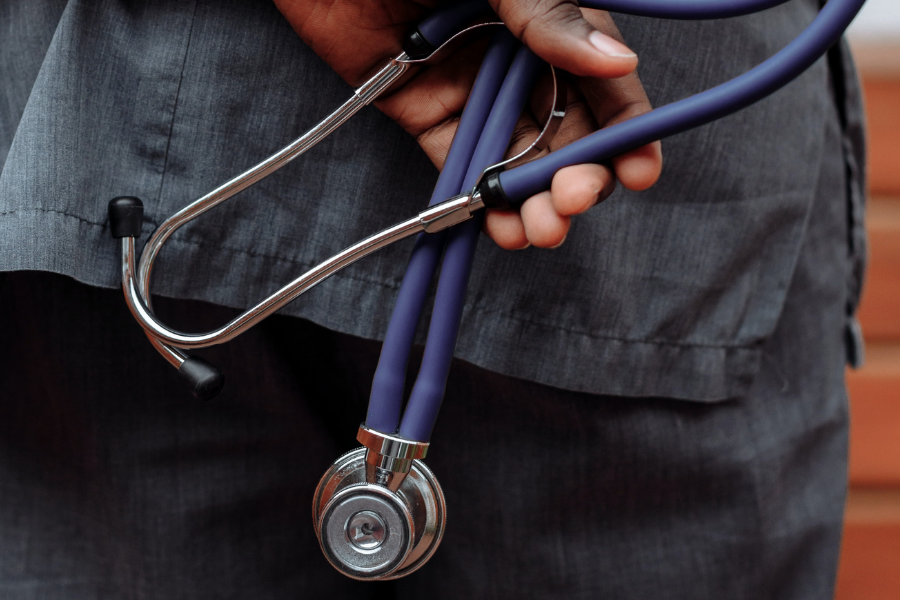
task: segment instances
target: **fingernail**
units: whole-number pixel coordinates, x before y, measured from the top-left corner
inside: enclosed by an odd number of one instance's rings
[[[638,56],[626,46],[620,42],[598,31],[594,31],[589,34],[589,41],[598,51],[608,56],[615,58],[635,58]]]
[[[568,234],[563,238],[564,239],[557,244],[547,249],[551,249],[551,250],[560,248],[565,242],[568,236]]]

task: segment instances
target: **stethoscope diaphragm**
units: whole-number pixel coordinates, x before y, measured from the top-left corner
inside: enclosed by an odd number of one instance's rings
[[[358,448],[338,458],[324,475],[317,488],[313,503],[313,521],[323,552],[330,563],[343,574],[359,580],[382,580],[399,578],[413,572],[426,563],[441,542],[446,524],[446,506],[443,493],[435,476],[421,460],[413,460],[409,471],[395,492],[384,485],[366,482],[366,448]]]

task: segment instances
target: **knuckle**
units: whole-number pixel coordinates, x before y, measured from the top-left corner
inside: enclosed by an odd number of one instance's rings
[[[555,29],[576,23],[582,19],[581,13],[576,2],[569,0],[500,0],[497,5],[498,11],[512,32],[525,43],[545,35],[547,31]]]
[[[624,102],[620,107],[615,122],[621,122],[652,111],[652,107],[648,101],[644,99],[632,99]]]
[[[517,127],[512,136],[509,147],[513,152],[520,148],[524,148],[535,140],[539,133],[538,129],[532,126],[523,126],[521,127]]]
[[[564,118],[575,119],[583,119],[590,115],[591,111],[589,106],[585,100],[581,98],[575,98],[568,101],[565,109],[566,113]]]

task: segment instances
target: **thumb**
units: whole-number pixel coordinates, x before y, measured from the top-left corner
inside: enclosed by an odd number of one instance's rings
[[[491,5],[513,34],[529,47],[536,54],[551,64],[579,76],[606,78],[624,77],[636,68],[638,61],[637,55],[620,41],[598,30],[585,19],[576,3],[571,0],[536,0],[525,2],[518,0],[489,0]],[[604,21],[608,19],[611,32],[616,30],[608,14],[604,13]]]

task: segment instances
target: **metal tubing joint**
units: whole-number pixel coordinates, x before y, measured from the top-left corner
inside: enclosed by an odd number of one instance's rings
[[[384,486],[393,491],[397,491],[412,467],[413,461],[423,459],[427,453],[429,443],[410,440],[394,435],[388,435],[361,425],[356,438],[366,449],[365,465],[367,482]]]

